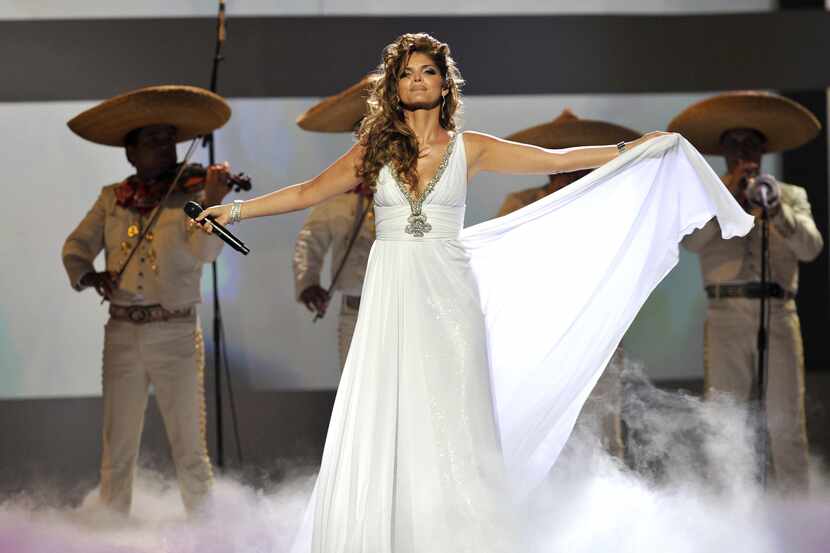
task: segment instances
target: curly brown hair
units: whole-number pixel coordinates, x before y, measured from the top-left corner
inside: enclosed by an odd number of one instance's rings
[[[379,172],[384,165],[389,164],[399,180],[415,190],[419,179],[417,171],[418,145],[416,136],[405,120],[398,93],[398,82],[406,68],[409,57],[416,51],[430,56],[440,71],[447,92],[440,111],[440,126],[449,131],[455,130],[462,105],[460,89],[464,82],[446,44],[425,33],[403,34],[384,49],[381,63],[373,75],[369,89],[367,113],[356,133],[358,141],[364,149],[363,160],[357,168],[357,176],[374,189]]]

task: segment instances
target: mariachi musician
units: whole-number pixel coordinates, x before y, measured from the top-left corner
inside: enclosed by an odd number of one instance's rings
[[[190,513],[205,509],[212,482],[212,468],[206,451],[203,376],[203,338],[195,306],[200,302],[200,282],[203,265],[216,259],[223,245],[219,239],[193,229],[181,207],[192,199],[206,207],[221,203],[234,180],[226,164],[208,167],[178,164],[176,144],[208,133],[224,125],[232,112],[224,99],[204,89],[188,86],[154,86],[119,95],[80,114],[68,122],[70,129],[84,139],[99,144],[123,148],[135,173],[117,183],[104,186],[93,206],[64,244],[62,255],[70,284],[77,291],[93,287],[109,304],[109,318],[104,330],[103,373],[103,420],[100,498],[105,505],[125,515],[130,511],[133,481],[149,387],[152,382],[174,459],[184,505]],[[105,270],[97,272],[92,263],[103,249],[105,256]]]

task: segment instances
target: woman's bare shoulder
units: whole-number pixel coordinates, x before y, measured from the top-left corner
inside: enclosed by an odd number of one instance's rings
[[[461,135],[468,158],[468,162],[474,162],[478,157],[482,151],[487,145],[500,140],[498,138],[488,134],[476,131],[465,130]]]
[[[366,147],[359,141],[355,141],[346,152],[342,154],[337,163],[343,163],[356,168],[362,165],[364,157],[366,153]]]
[[[354,143],[346,153],[345,155],[350,157],[357,161],[362,161],[363,158],[366,152],[366,148],[361,141],[355,141]]]
[[[464,137],[465,144],[480,144],[488,142],[492,140],[498,140],[497,138],[491,135],[477,131],[465,130],[462,134],[463,139]]]

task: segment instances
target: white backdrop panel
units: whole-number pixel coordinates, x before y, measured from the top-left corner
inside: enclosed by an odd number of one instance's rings
[[[91,290],[78,294],[69,288],[60,260],[60,248],[65,238],[91,206],[101,186],[122,178],[131,171],[120,150],[85,143],[70,133],[64,123],[91,102],[0,104],[0,118],[6,123],[0,146],[13,163],[7,164],[7,201],[0,204],[4,233],[0,246],[4,267],[0,279],[3,298],[0,317],[0,397],[74,396],[99,394],[102,330],[106,313]],[[240,385],[274,389],[320,389],[336,387],[338,375],[334,313],[314,326],[307,311],[294,301],[290,259],[293,242],[305,214],[299,213],[247,222],[236,229],[254,252],[245,259],[227,248],[220,258],[220,287],[231,362]],[[253,176],[256,195],[313,176],[350,146],[350,136],[305,133],[294,125],[295,116],[314,103],[313,99],[249,99],[231,101],[235,116],[217,135],[217,156]],[[627,349],[645,360],[652,377],[685,378],[701,375],[700,325],[704,306],[696,258],[685,253],[678,268],[653,296],[627,338]],[[502,136],[553,117],[566,105],[583,117],[612,120],[642,131],[663,128],[672,115],[702,95],[664,95],[467,97],[464,127]],[[506,193],[543,183],[545,178],[480,175],[471,185],[466,224],[480,222],[494,215]],[[517,293],[533,295],[528,286],[545,286],[530,279],[517,285]],[[209,331],[209,307],[202,307],[205,328]],[[209,274],[206,270],[204,296],[209,299]],[[712,160],[717,171],[723,170],[722,161]]]

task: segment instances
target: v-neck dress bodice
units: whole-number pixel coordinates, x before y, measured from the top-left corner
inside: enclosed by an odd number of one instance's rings
[[[436,172],[419,198],[413,198],[406,185],[398,181],[390,167],[385,165],[379,173],[374,197],[377,240],[387,240],[456,239],[463,227],[467,188],[467,165],[463,136],[459,133],[452,136]]]

